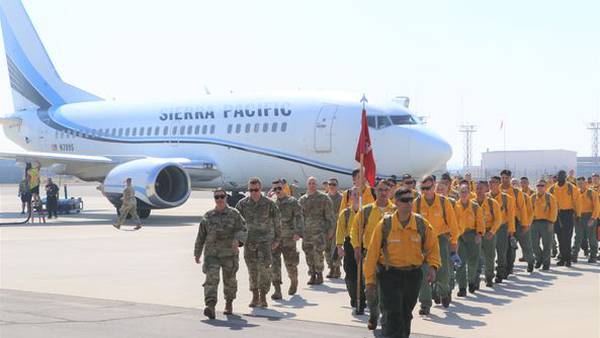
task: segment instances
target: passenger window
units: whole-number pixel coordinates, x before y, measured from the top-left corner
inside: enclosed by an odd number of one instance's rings
[[[388,116],[377,116],[377,129],[382,129],[392,125],[392,124]]]
[[[180,135],[185,135],[185,131],[186,127],[185,126],[181,126],[179,132]]]
[[[411,115],[391,115],[390,118],[393,124],[396,125],[410,125],[417,124],[416,122]]]
[[[116,128],[112,128],[111,135],[111,136],[115,137],[113,136],[116,136]]]
[[[211,125],[210,132],[210,134],[214,134],[215,132],[215,125]]]
[[[376,120],[375,116],[367,116],[367,121],[368,127],[372,128],[376,128]]]
[[[271,132],[275,132],[277,131],[278,123],[276,122],[275,121],[272,125]]]
[[[145,129],[146,128],[142,127],[141,126],[139,136],[144,136],[144,133]],[[150,128],[148,128],[148,133],[150,132]]]
[[[134,127],[132,131],[132,136],[137,136],[137,127]],[[140,128],[140,132],[142,129],[143,128]]]
[[[205,134],[203,135],[207,134],[207,132],[208,126],[206,125],[205,124],[202,128],[202,134]],[[231,133],[230,129],[228,132]]]
[[[248,122],[245,126],[245,133],[250,133],[251,128],[251,124],[249,123]]]
[[[168,135],[168,133],[169,127],[167,126],[166,125],[163,129],[163,135],[166,135],[164,136]]]
[[[254,133],[258,133],[260,130],[260,125],[259,123],[255,123],[254,128]]]
[[[241,131],[241,124],[236,124],[236,132],[238,135]]]
[[[154,130],[154,135],[158,136],[160,131],[160,127],[158,126],[156,126]]]
[[[118,131],[118,135],[119,137],[123,136],[123,128],[119,128]]]
[[[198,135],[200,131],[200,126],[198,125],[196,125],[194,130],[194,134]]]
[[[177,127],[176,126],[172,128],[172,133],[170,134],[174,135],[177,135]]]
[[[125,131],[125,136],[129,136],[130,134],[130,128],[126,128]]]
[[[233,125],[231,124],[229,124],[227,129],[227,133],[230,134],[232,133]]]
[[[286,132],[287,128],[287,122],[283,122],[281,125],[281,130],[279,131],[283,132]]]
[[[268,123],[264,123],[263,126],[263,133],[264,133],[268,132],[269,128],[269,124]]]

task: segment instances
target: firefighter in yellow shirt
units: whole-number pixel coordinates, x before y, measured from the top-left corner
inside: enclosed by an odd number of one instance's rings
[[[500,184],[501,178],[498,176],[493,176],[490,180],[490,190],[489,195],[498,202],[501,207],[502,224],[496,233],[497,272],[495,280],[495,283],[500,283],[508,277],[508,262],[507,262],[509,246],[516,241],[514,240],[515,226],[515,203],[513,198],[500,190]]]
[[[337,220],[336,237],[336,244],[339,257],[343,257],[343,266],[345,273],[345,281],[350,300],[351,307],[355,309],[355,314],[364,314],[364,309],[366,304],[364,290],[364,280],[361,281],[360,294],[360,299],[357,303],[357,263],[354,254],[354,249],[351,243],[351,228],[356,214],[359,210],[358,188],[354,187],[350,192],[350,197],[351,205],[342,211],[339,215]]]
[[[387,214],[384,218],[376,227],[369,245],[364,266],[364,270],[368,292],[376,292],[376,287],[380,293],[385,324],[383,334],[390,337],[409,337],[411,332],[412,312],[416,304],[422,282],[431,283],[435,280],[436,272],[440,266],[440,252],[438,244],[437,234],[427,220],[412,211],[413,192],[405,188],[401,188],[395,192],[395,203],[397,210],[392,214]]]
[[[568,182],[574,185],[577,185],[577,180],[575,175],[575,171],[572,169],[570,169],[568,173],[567,180],[566,178],[567,182]]]
[[[554,226],[557,216],[557,203],[555,197],[547,192],[547,183],[544,179],[540,179],[536,185],[537,192],[530,197],[533,212],[532,215],[531,236],[535,259],[535,268],[539,270],[540,266],[545,271],[549,270],[552,241],[552,237],[554,232]],[[542,241],[543,251],[540,247],[540,238]]]
[[[525,195],[527,197],[531,197],[535,192],[532,188],[531,190],[530,183],[528,177],[524,177],[526,176],[522,177],[521,176],[520,183],[521,190]]]
[[[495,274],[494,269],[496,250],[496,241],[497,243],[496,233],[499,229],[502,223],[502,211],[499,203],[489,195],[489,184],[486,180],[478,182],[476,192],[477,196],[475,200],[478,205],[482,208],[485,227],[484,235],[482,239],[478,273],[481,274],[483,266],[485,267],[485,271],[486,287],[493,287],[493,281]]]
[[[420,185],[421,195],[417,198],[413,204],[413,211],[423,216],[431,224],[438,236],[440,250],[441,266],[436,276],[436,279],[433,284],[424,282],[421,288],[419,299],[421,306],[419,314],[424,315],[429,315],[433,300],[441,302],[443,306],[447,308],[451,302],[450,287],[450,272],[452,268],[452,264],[460,265],[460,259],[457,253],[457,245],[460,232],[456,220],[454,209],[449,199],[435,193],[434,179],[431,175],[422,180]]]
[[[478,268],[481,240],[485,230],[485,226],[483,218],[482,208],[471,198],[470,185],[467,181],[459,185],[459,192],[460,198],[457,202],[455,208],[457,222],[462,230],[462,234],[459,239],[459,255],[463,264],[457,269],[457,277],[459,288],[458,297],[466,297],[467,284],[468,282],[469,293],[474,293],[478,288],[478,277],[477,270]]]
[[[578,177],[577,182],[579,193],[579,215],[575,229],[575,238],[571,254],[572,262],[576,263],[578,254],[582,243],[584,240],[588,240],[590,249],[588,263],[597,263],[597,255],[598,247],[595,223],[600,216],[600,202],[598,192],[594,191],[591,187],[587,188],[585,177]]]
[[[579,192],[577,187],[566,181],[566,172],[562,170],[558,172],[557,179],[557,183],[550,188],[550,192],[557,199],[558,207],[558,237],[560,258],[557,264],[559,266],[571,266],[571,245],[573,234],[573,230],[575,219],[579,213]]]
[[[368,245],[371,239],[373,231],[386,213],[393,213],[395,206],[389,202],[389,194],[391,188],[387,181],[381,180],[377,185],[375,202],[364,206],[357,214],[354,218],[351,230],[351,242],[354,249],[357,262],[360,262],[364,256],[364,250]],[[367,304],[369,308],[370,314],[367,327],[371,330],[375,330],[379,319],[379,301],[376,293],[372,294],[367,293]]]
[[[367,186],[369,185],[365,182],[361,190],[362,200],[362,204],[365,205],[374,202],[375,198],[374,188]],[[338,213],[350,206],[350,198],[349,193],[351,189],[349,189],[343,192],[339,211],[337,211]],[[359,169],[355,169],[352,173],[353,187],[359,187]]]
[[[527,271],[532,273],[534,266],[534,260],[529,232],[529,227],[531,223],[528,210],[528,204],[526,201],[525,194],[516,187],[511,184],[512,172],[506,169],[501,171],[501,188],[503,192],[512,197],[515,202],[515,236],[522,251],[524,260],[528,263]],[[513,273],[513,269],[516,258],[516,248],[509,247],[507,254],[507,271],[509,275]]]

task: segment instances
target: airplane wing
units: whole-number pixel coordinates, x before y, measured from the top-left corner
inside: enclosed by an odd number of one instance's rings
[[[9,150],[0,150],[0,158],[16,160],[18,162],[39,162],[42,167],[46,167],[57,173],[68,173],[80,177],[89,176],[82,173],[93,171],[95,179],[100,179],[113,168],[120,164],[145,157],[119,156],[106,156],[86,155],[28,151],[22,150],[13,151]],[[199,159],[181,158],[160,158],[166,161],[176,162],[182,166],[188,173],[193,181],[209,181],[221,176],[221,172],[217,168],[216,164],[211,159]]]

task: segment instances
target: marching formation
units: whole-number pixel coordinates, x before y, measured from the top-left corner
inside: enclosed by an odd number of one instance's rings
[[[328,278],[340,278],[342,265],[350,303],[355,314],[360,315],[368,309],[368,329],[373,330],[380,326],[386,336],[409,337],[413,308],[420,302],[419,315],[428,316],[434,302],[447,308],[452,301],[453,290],[457,287],[456,297],[464,297],[479,290],[482,278],[488,288],[502,282],[512,274],[518,246],[524,256],[518,259],[527,263],[527,272],[550,269],[554,238],[558,238],[557,266],[568,266],[576,262],[579,251],[584,247],[590,263],[597,263],[597,222],[600,215],[600,175],[594,174],[589,180],[583,177],[577,178],[562,171],[547,180],[539,178],[533,190],[525,176],[516,185],[509,170],[504,170],[497,176],[474,182],[468,173],[463,179],[445,174],[439,179],[429,175],[418,182],[408,174],[398,182],[393,179],[381,179],[372,187],[360,181],[358,169],[353,173],[354,185],[341,193],[335,177],[326,181],[327,191],[319,191],[317,178],[308,178],[306,193],[299,198],[293,197],[290,187],[284,179],[275,180],[265,197],[263,184],[259,178],[251,178],[248,183],[249,195],[238,202],[235,208],[228,206],[224,189],[214,189],[215,207],[206,213],[199,227],[194,250],[195,262],[201,264],[206,277],[204,291],[206,308],[203,313],[209,318],[215,318],[219,271],[223,271],[225,314],[233,314],[233,304],[237,291],[236,273],[239,266],[239,247],[244,246],[244,259],[248,269],[252,298],[249,307],[268,307],[267,294],[273,300],[282,299],[282,256],[289,281],[288,296],[298,292],[298,266],[300,262],[297,241],[301,240],[309,275],[307,285],[323,284],[325,263],[329,269]]]

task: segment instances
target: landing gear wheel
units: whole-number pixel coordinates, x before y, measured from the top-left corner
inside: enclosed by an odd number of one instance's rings
[[[236,206],[239,201],[245,197],[246,196],[238,192],[233,192],[230,194],[228,194],[227,202],[229,206],[234,207]]]
[[[148,218],[151,212],[151,209],[138,209],[137,214],[138,212],[138,216],[142,219],[144,219]]]

